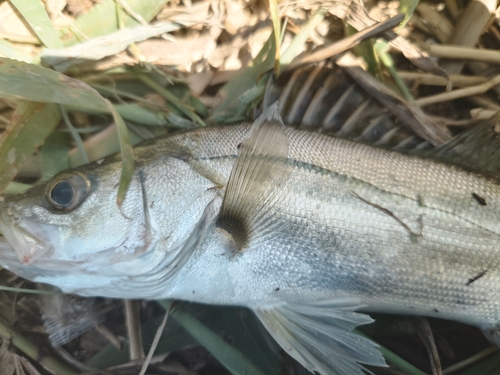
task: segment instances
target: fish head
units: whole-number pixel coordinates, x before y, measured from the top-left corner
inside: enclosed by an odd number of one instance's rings
[[[9,252],[6,248],[0,251],[1,262],[16,268],[15,272],[23,276],[23,268],[69,272],[79,269],[100,268],[119,258],[137,256],[144,248],[141,237],[145,231],[144,216],[140,183],[133,180],[122,206],[118,206],[116,201],[122,163],[116,160],[100,164],[96,163],[80,168],[61,172],[50,180],[17,195],[5,196],[0,204],[0,231],[13,249]]]

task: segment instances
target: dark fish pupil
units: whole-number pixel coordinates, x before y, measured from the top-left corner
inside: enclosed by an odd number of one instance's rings
[[[70,183],[63,181],[54,186],[51,192],[51,199],[56,203],[62,206],[68,206],[72,202],[74,193],[73,187]]]

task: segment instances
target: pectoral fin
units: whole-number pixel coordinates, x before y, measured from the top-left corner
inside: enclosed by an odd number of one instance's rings
[[[354,312],[359,306],[356,300],[350,299],[342,299],[304,304],[287,304],[269,308],[260,308],[253,310],[273,337],[282,347],[285,351],[310,371],[325,375],[347,375],[364,374],[366,370],[360,363],[378,366],[386,366],[385,361],[373,342],[352,332],[356,326],[369,323],[373,321],[368,315]]]
[[[253,124],[248,135],[243,141],[226,187],[225,193],[217,223],[218,228],[224,231],[230,238],[235,254],[243,250],[248,244],[250,239],[257,234],[262,238],[276,230],[277,226],[282,225],[279,220],[274,220],[273,216],[283,197],[282,190],[288,179],[290,169],[286,166],[288,156],[289,140],[276,103],[267,109],[263,113]]]

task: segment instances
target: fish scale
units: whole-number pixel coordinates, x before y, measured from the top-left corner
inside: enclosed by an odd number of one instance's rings
[[[452,162],[455,150],[473,147],[475,138],[494,142],[482,148],[490,156],[495,156],[496,138],[484,134],[500,121],[500,115],[440,149],[421,155],[395,152],[282,125],[276,104],[265,110],[254,123],[180,133],[135,148],[136,170],[121,210],[115,203],[120,171],[120,159],[116,157],[63,172],[50,181],[0,202],[0,229],[13,248],[2,248],[1,265],[34,281],[52,284],[66,291],[83,295],[128,298],[173,298],[204,303],[246,306],[252,309],[280,346],[308,369],[323,374],[363,374],[362,364],[382,366],[386,363],[372,342],[351,332],[355,326],[370,323],[369,312],[418,314],[462,321],[483,328],[497,343],[500,320],[500,259],[500,229],[497,214],[500,204],[500,187],[494,172],[500,169],[496,160],[488,163],[488,172],[462,162]],[[51,192],[60,182],[72,184],[73,193],[60,203],[52,202]],[[96,232],[95,227],[106,227],[106,232]]]

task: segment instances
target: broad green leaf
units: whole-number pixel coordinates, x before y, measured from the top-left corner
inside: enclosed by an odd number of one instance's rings
[[[65,46],[67,46],[99,36],[108,34],[119,29],[119,17],[125,27],[141,25],[138,21],[121,8],[117,9],[117,2],[114,0],[104,0],[95,5],[90,11],[76,20],[73,26],[63,31],[63,41]],[[148,22],[152,20],[169,0],[125,0],[130,8]]]
[[[40,0],[11,0],[11,2],[29,25],[33,31],[44,45],[49,48],[56,49],[60,49],[64,47],[58,33],[54,28]]]
[[[0,192],[3,191],[17,174],[26,160],[40,147],[48,136],[55,128],[58,124],[60,120],[60,115],[58,107],[53,104],[22,101],[16,110],[9,125],[4,133],[0,137]]]

